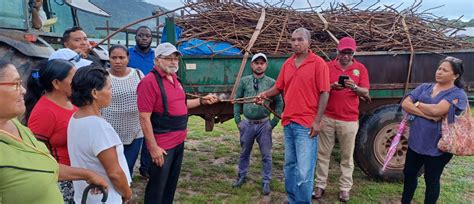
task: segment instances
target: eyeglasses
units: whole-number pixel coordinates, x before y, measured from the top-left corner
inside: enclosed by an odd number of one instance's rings
[[[80,54],[78,54],[67,61],[71,62],[75,61],[73,62],[79,62],[81,59],[82,58]]]
[[[15,86],[15,90],[18,91],[20,90],[20,87],[22,87],[22,80],[19,80],[15,82],[0,82],[0,85]]]
[[[159,57],[157,58],[163,59],[168,61],[172,61],[179,62],[180,58],[178,57]]]
[[[255,91],[258,91],[258,82],[257,78],[253,78],[253,87]]]
[[[444,59],[447,61],[451,61],[455,63],[460,63],[461,64],[464,62],[462,60],[454,57],[449,56]]]

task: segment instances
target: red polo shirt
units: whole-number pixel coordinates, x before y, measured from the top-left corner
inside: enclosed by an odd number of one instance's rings
[[[359,97],[355,93],[355,92],[348,88],[341,90],[331,90],[329,99],[325,114],[327,116],[337,120],[350,121],[357,121],[359,116]],[[328,62],[330,73],[330,82],[332,83],[337,82],[340,75],[345,75],[350,77],[359,87],[368,88],[370,87],[368,74],[367,70],[364,65],[360,63],[354,59],[352,65],[345,70],[343,70],[336,60]]]
[[[161,92],[154,73],[150,72],[142,79],[137,88],[137,103],[139,112],[154,112],[163,113],[163,106]],[[171,83],[166,77],[165,73],[155,66],[154,69],[158,71],[163,80],[163,84],[166,91],[169,113],[171,115],[183,115],[188,113],[186,104],[185,103],[186,98],[185,93],[181,84],[177,79],[176,73],[172,75],[174,83]],[[157,142],[158,146],[166,150],[171,149],[184,142],[187,134],[187,130],[182,130],[178,131],[175,131],[162,134],[155,134],[155,138]]]
[[[295,67],[295,54],[285,61],[276,82],[276,88],[283,92],[285,105],[284,111],[282,115],[282,126],[288,125],[292,121],[297,123],[305,127],[310,128],[316,116],[318,107],[320,92],[330,92],[329,71],[326,62],[321,58],[309,50],[309,54],[299,67]]]

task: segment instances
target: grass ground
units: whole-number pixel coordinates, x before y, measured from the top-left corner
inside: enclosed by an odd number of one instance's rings
[[[261,157],[257,144],[254,145],[247,183],[241,189],[235,189],[230,186],[237,174],[237,166],[240,150],[238,130],[234,122],[230,121],[222,124],[216,124],[212,132],[204,132],[204,121],[197,117],[190,117],[188,137],[186,143],[185,155],[175,200],[178,203],[283,203],[286,198],[284,186],[283,169],[284,155],[282,138],[283,134],[281,125],[275,128],[273,136],[273,179],[271,183],[272,193],[268,196],[261,196]],[[442,177],[442,185],[439,203],[474,203],[474,157],[454,157],[447,166]],[[373,181],[364,174],[357,166],[354,172],[354,185],[352,190],[350,203],[395,203],[401,198],[403,183],[389,183]],[[339,168],[338,163],[339,155],[334,151],[330,167],[329,185],[326,190],[325,198],[320,203],[337,203]],[[136,202],[142,203],[145,181],[135,175],[133,187],[137,197]],[[415,197],[414,203],[423,203],[425,181],[421,177]]]

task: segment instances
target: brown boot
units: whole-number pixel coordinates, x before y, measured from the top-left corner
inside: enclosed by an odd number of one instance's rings
[[[316,186],[316,190],[312,193],[312,198],[315,199],[321,199],[323,196],[325,192],[325,190],[321,188],[317,187]]]
[[[341,202],[345,202],[349,201],[350,197],[350,195],[348,191],[341,191],[339,195],[339,199]]]

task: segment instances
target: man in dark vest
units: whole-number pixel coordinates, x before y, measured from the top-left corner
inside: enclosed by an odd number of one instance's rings
[[[218,102],[217,96],[209,95],[200,98],[187,100],[183,87],[178,79],[176,74],[181,53],[171,43],[161,43],[155,50],[154,66],[152,71],[144,77],[138,86],[137,90],[138,98],[137,102],[140,115],[141,126],[145,137],[147,147],[151,155],[152,163],[148,170],[149,178],[145,193],[145,204],[172,203],[177,185],[181,167],[184,151],[184,143],[187,133],[188,109],[194,108],[203,105],[208,105]]]

